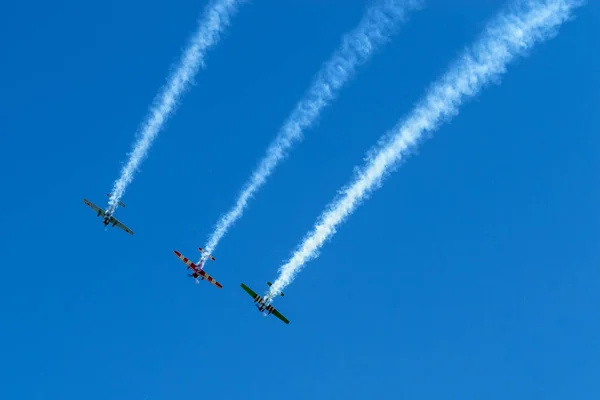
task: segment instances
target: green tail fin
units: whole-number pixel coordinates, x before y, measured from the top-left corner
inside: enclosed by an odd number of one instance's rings
[[[271,282],[267,282],[267,284],[269,287],[273,285],[272,284]],[[284,296],[284,293],[282,292],[279,294],[282,296]]]

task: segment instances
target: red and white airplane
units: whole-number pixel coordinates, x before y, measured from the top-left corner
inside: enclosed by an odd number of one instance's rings
[[[198,277],[202,280],[206,280],[214,285],[221,290],[222,285],[209,275],[203,270],[206,258],[210,258],[213,262],[216,259],[211,255],[206,253],[202,248],[197,248],[207,257],[203,257],[197,265],[179,252],[175,250],[174,254],[187,265],[187,268],[193,271],[191,274],[187,275],[196,279],[196,283],[198,283]]]

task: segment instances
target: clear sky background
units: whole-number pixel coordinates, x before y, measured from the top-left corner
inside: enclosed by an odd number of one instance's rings
[[[7,399],[299,399],[590,399],[600,397],[599,244],[600,238],[600,3],[592,0],[561,28],[559,36],[535,48],[529,57],[512,64],[501,82],[466,104],[457,118],[442,127],[348,221],[275,304],[292,322],[287,326],[272,316],[263,319],[239,285],[242,281],[261,294],[330,200],[381,135],[412,109],[426,90],[505,2],[430,0],[358,74],[276,172],[218,248],[206,270],[225,286],[221,291],[205,282],[195,285],[173,253],[174,248],[195,260],[219,216],[231,206],[239,189],[320,66],[361,18],[365,2],[356,0],[256,0],[241,7],[219,45],[208,54],[206,66],[157,140],[115,215],[136,232],[134,236],[104,227],[82,200],[84,196],[102,207],[149,106],[194,29],[206,1],[104,1],[100,4],[71,0],[0,3],[0,165],[2,172],[0,255],[0,397]]]

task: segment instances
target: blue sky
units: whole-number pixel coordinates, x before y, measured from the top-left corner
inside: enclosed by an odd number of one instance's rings
[[[255,1],[242,7],[167,125],[122,201],[128,205],[116,215],[137,233],[133,237],[114,229],[107,231],[82,201],[83,196],[102,206],[152,100],[189,37],[206,2],[178,1],[165,3],[133,1],[106,1],[99,7],[73,1],[1,4],[0,9],[0,88],[0,162],[3,172],[0,302],[0,395],[13,399],[90,399],[285,398],[482,399],[589,399],[599,395],[598,301],[600,218],[599,152],[600,60],[595,39],[600,33],[600,5],[592,0],[561,28],[559,36],[536,47],[530,56],[510,66],[502,81],[465,105],[456,119],[444,126],[347,221],[317,259],[309,264],[276,305],[292,321],[288,327],[273,317],[262,318],[239,285],[242,281],[260,293],[298,243],[378,138],[413,107],[429,86],[505,2],[430,0],[359,73],[252,202],[247,212],[220,244],[207,271],[225,286],[220,291],[204,282],[196,286],[173,254],[174,248],[194,259],[217,219],[233,202],[236,194],[320,66],[339,45],[340,35],[356,26],[365,7],[362,1],[318,0]]]

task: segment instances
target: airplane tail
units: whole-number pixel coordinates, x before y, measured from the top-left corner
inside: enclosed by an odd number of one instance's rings
[[[124,208],[125,206],[125,204],[123,202],[119,201],[118,204],[119,206]],[[110,194],[106,194],[108,195],[106,196],[110,198]]]
[[[199,247],[198,250],[204,255],[208,258],[209,258],[213,261],[216,261],[215,257],[210,254],[206,253],[206,252],[203,248]]]
[[[267,282],[267,284],[270,288],[272,285],[272,283],[271,282]],[[284,296],[284,293],[282,292],[279,294],[282,296]]]

